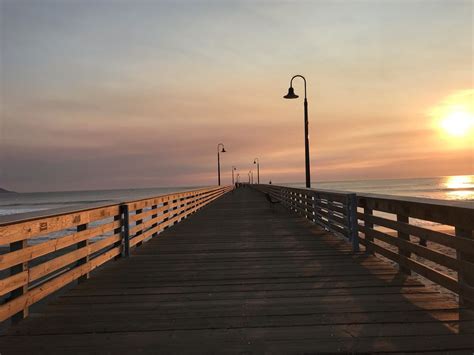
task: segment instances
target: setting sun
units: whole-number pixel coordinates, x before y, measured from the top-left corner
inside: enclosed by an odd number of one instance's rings
[[[469,144],[474,132],[474,109],[472,99],[473,101],[474,91],[472,90],[463,90],[449,96],[436,106],[430,110],[430,115],[433,119],[434,126],[439,132],[441,137],[450,141],[456,145],[462,145]]]
[[[452,136],[458,137],[467,135],[473,126],[474,124],[474,116],[470,113],[466,111],[460,110],[455,110],[447,115],[441,122],[440,125],[444,132]]]

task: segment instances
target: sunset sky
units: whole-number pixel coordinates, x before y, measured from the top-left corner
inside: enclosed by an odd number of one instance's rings
[[[303,100],[283,100],[292,74],[302,74],[308,79],[308,89],[312,178],[316,181],[474,174],[473,75],[473,1],[436,1],[355,1],[210,1],[0,0],[0,106],[0,187],[20,191],[42,191],[216,184],[216,144],[223,142],[227,151],[221,157],[224,183],[230,183],[231,166],[235,165],[245,177],[256,157],[260,157],[262,182],[294,182],[304,180]],[[303,83],[295,79],[295,91],[303,97]]]

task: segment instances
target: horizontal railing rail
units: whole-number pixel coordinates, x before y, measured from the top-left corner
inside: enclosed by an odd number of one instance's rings
[[[401,271],[407,274],[414,272],[435,283],[459,295],[461,304],[471,307],[474,303],[474,203],[453,201],[437,200],[424,198],[402,197],[368,194],[357,194],[359,239],[360,243],[365,247],[367,252],[380,254],[398,264]]]
[[[333,233],[345,236],[352,242],[353,250],[358,252],[360,244],[366,252],[380,255],[398,264],[401,272],[408,274],[415,273],[459,295],[460,304],[472,308],[474,304],[474,202],[449,201],[420,198],[391,196],[311,189],[304,189],[273,185],[248,185],[267,194],[271,200],[280,201],[287,208],[322,226]]]
[[[129,255],[130,248],[136,247],[231,190],[232,186],[206,188],[164,195],[151,198],[100,206],[88,207],[70,212],[59,212],[55,214],[48,211],[21,219],[19,215],[0,220],[0,296],[3,302],[0,306],[0,323],[10,318],[15,321],[27,317],[29,307],[56,291],[76,280],[80,282],[88,278],[90,272],[110,260]]]
[[[279,201],[288,209],[295,212],[313,222],[336,234],[346,237],[351,242],[354,251],[359,251],[359,246],[357,228],[356,194],[352,193],[328,190],[316,190],[304,188],[296,188],[274,185],[266,185],[260,184],[250,186],[264,193],[268,194],[269,198]]]

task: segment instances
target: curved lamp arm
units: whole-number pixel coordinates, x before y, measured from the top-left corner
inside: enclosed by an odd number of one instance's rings
[[[305,97],[306,100],[307,96],[307,89],[306,78],[305,80],[304,76],[300,75],[296,75],[292,77],[290,81],[290,87],[292,87],[292,82],[294,78],[298,77],[303,79],[304,83],[304,87]]]
[[[222,149],[226,150],[225,149],[224,144],[223,143],[219,143],[217,146],[217,151],[219,154],[219,147],[222,146]]]

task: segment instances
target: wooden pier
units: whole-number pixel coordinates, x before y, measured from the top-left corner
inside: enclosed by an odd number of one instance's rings
[[[474,348],[474,315],[467,307],[470,289],[468,285],[453,286],[464,299],[462,306],[452,298],[422,283],[393,265],[373,255],[374,250],[357,251],[358,247],[372,243],[373,239],[359,239],[357,220],[365,217],[352,205],[356,231],[351,230],[351,203],[359,203],[349,195],[335,202],[326,200],[326,208],[311,206],[300,193],[296,199],[273,187],[258,187],[261,191],[249,187],[221,191],[216,199],[182,221],[158,234],[156,219],[158,214],[163,215],[162,221],[171,221],[174,209],[158,212],[160,202],[127,204],[128,208],[137,210],[136,217],[127,217],[139,222],[127,226],[127,257],[116,258],[125,247],[112,238],[104,255],[112,249],[116,259],[96,270],[80,274],[88,279],[54,298],[7,331],[0,339],[0,354],[37,353],[226,353],[391,352],[468,352]],[[402,266],[411,270],[405,242],[398,253],[393,252]],[[462,217],[464,252],[471,253],[474,243],[465,233],[465,225],[472,222]],[[463,267],[465,280],[472,276],[472,266],[465,256],[452,267]],[[312,223],[318,213],[326,215],[321,225]],[[74,270],[95,260],[84,257]],[[3,308],[4,320],[13,311]],[[424,232],[427,238],[443,237]],[[195,196],[188,194],[194,198],[190,206],[197,206]],[[6,305],[21,297],[17,294]],[[291,199],[296,201],[291,212]],[[364,228],[374,228],[368,224]]]

